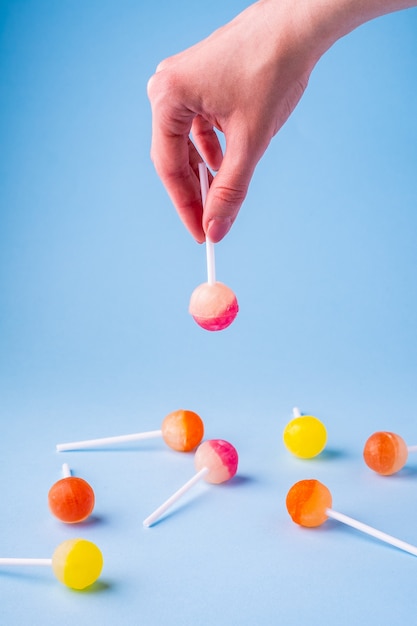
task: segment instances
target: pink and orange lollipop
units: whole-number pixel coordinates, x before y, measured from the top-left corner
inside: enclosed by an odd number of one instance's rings
[[[228,481],[236,474],[238,465],[238,454],[233,445],[226,441],[219,439],[205,441],[197,448],[194,460],[197,473],[142,522],[144,526],[148,527],[155,523],[162,515],[168,509],[193,486],[199,481],[204,478],[207,482],[214,484],[219,484]]]
[[[225,329],[233,322],[237,315],[239,308],[235,294],[229,287],[220,282],[216,281],[215,270],[214,245],[207,237],[206,242],[207,270],[208,278],[207,282],[200,284],[192,293],[189,305],[189,311],[197,324],[206,330],[211,331],[217,331]],[[202,202],[204,207],[209,187],[208,180],[207,168],[204,163],[200,163],[199,168]]]

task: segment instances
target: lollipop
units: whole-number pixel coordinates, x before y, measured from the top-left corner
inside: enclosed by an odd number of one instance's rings
[[[208,482],[214,484],[219,484],[232,478],[237,473],[238,459],[238,454],[235,448],[229,443],[220,439],[214,440],[207,440],[198,447],[195,454],[195,466],[197,473],[150,515],[143,522],[144,527],[149,527],[169,508],[184,494],[201,479],[203,478]]]
[[[189,311],[192,316],[198,325],[207,330],[212,331],[219,331],[229,326],[235,318],[239,309],[237,300],[233,291],[223,283],[216,281],[215,274],[214,245],[209,239],[206,239],[206,250],[208,281],[199,285],[192,294],[189,305]],[[200,163],[199,168],[202,202],[204,207],[208,190],[208,180],[207,169],[204,163]]]
[[[310,480],[302,480],[293,485],[289,491],[286,498],[286,504],[288,512],[294,522],[302,526],[311,527],[315,527],[321,525],[329,518],[334,519],[396,547],[417,556],[417,547],[396,538],[332,509],[332,496],[328,488],[323,484],[317,480],[312,479]]]
[[[384,432],[376,432],[369,437],[365,444],[363,454],[366,464],[374,471],[382,475],[390,475],[396,473],[404,467],[408,457],[408,453],[417,451],[417,446],[407,446],[403,438],[395,433],[383,431]]]
[[[204,433],[204,426],[200,417],[195,413],[191,411],[181,409],[168,414],[164,419],[160,430],[149,431],[140,433],[109,437],[68,443],[57,444],[56,448],[58,452],[73,450],[89,449],[109,445],[135,441],[158,437],[162,437],[167,445],[175,450],[187,452],[193,450],[202,440]]]
[[[88,518],[93,510],[95,502],[94,492],[91,486],[84,479],[72,476],[69,466],[65,463],[63,466],[63,478],[53,484],[48,493],[48,501],[49,507],[53,515],[65,523],[76,523],[81,522]]]
[[[324,424],[314,416],[306,415],[301,416],[299,410],[296,406],[293,410],[293,418],[286,426],[283,433],[283,441],[288,450],[295,456],[306,459],[314,457],[321,453],[325,446],[327,441],[327,433]]]
[[[103,564],[103,558],[101,552],[97,546],[93,543],[83,539],[78,538],[67,540],[58,545],[53,554],[52,558],[41,559],[37,558],[0,558],[0,566],[52,566],[52,569],[57,579],[66,586],[73,589],[81,590],[93,584],[99,578]]]

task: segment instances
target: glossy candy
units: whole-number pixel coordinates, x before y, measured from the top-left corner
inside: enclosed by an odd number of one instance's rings
[[[364,523],[332,509],[332,497],[330,492],[326,486],[317,480],[313,479],[302,480],[293,485],[287,494],[286,503],[287,509],[293,521],[301,526],[310,527],[316,527],[321,525],[329,518],[336,520],[380,540],[416,556],[417,556],[417,547],[401,540]]]
[[[163,438],[166,444],[174,450],[187,452],[193,450],[201,441],[204,435],[204,425],[199,415],[192,411],[180,409],[171,413],[164,418],[161,429]]]
[[[238,465],[238,454],[235,448],[230,443],[220,439],[204,441],[197,449],[195,456],[195,465],[197,473],[142,522],[145,527],[150,526],[183,495],[200,480],[204,478],[208,483],[218,484],[226,481],[230,479],[236,474]]]
[[[235,448],[229,442],[219,439],[214,440],[209,440],[201,444],[196,451],[194,460],[197,473],[207,467],[208,471],[203,477],[208,483],[218,484],[226,481],[230,479],[236,474],[238,465],[238,454]]]
[[[189,306],[189,312],[198,325],[208,331],[219,331],[225,329],[233,322],[237,315],[239,308],[235,294],[229,287],[220,282],[216,281],[214,245],[209,239],[206,239],[207,282],[199,285],[194,291],[191,296]],[[199,174],[203,208],[204,208],[209,187],[207,167],[204,163],[199,163]]]
[[[298,482],[292,486],[287,495],[286,502],[287,509],[294,522],[300,525],[308,527],[315,527],[320,525],[328,519],[328,515],[327,511],[332,505],[332,497],[328,488],[317,480],[312,479],[310,480],[303,480]]]
[[[382,475],[390,475],[395,473],[402,469],[406,462],[408,457],[408,448],[402,437],[394,433],[385,431],[386,432],[377,432],[371,435],[366,442],[364,447],[363,454],[365,462],[372,470]]]
[[[68,523],[78,523],[83,521],[88,518],[94,509],[95,501],[94,491],[87,481],[78,477],[71,476],[68,469],[68,475],[56,482],[50,489],[48,495],[48,501],[49,507],[53,515],[63,522]]]
[[[142,440],[159,437],[162,437],[168,446],[177,451],[187,452],[193,450],[201,441],[204,435],[204,425],[202,420],[195,412],[187,410],[181,409],[169,414],[165,417],[159,430],[95,439],[67,443],[57,444],[56,448],[59,452],[71,450],[91,449],[92,448]]]
[[[237,300],[233,291],[227,286],[219,281],[211,285],[207,282],[199,285],[192,294],[188,310],[198,325],[209,331],[217,331],[225,329],[233,322],[237,315],[239,309]]]
[[[283,440],[286,447],[292,454],[300,458],[307,459],[315,457],[322,452],[325,447],[327,440],[327,432],[323,423],[315,417],[310,415],[300,415],[298,409],[294,407],[293,411],[294,417],[286,426],[283,433]]]
[[[92,585],[99,577],[101,573],[103,565],[103,558],[101,552],[97,546],[93,543],[84,539],[77,538],[67,540],[58,545],[53,554],[52,558],[41,559],[35,558],[0,558],[0,566],[51,566],[56,578],[65,585],[70,588],[78,590],[82,590]]]
[[[54,552],[52,559],[52,565],[53,571],[58,580],[70,588],[81,590],[91,585],[99,578],[103,565],[103,559],[102,554],[98,547],[93,543],[83,539],[78,538],[74,539],[69,539],[60,544]]]

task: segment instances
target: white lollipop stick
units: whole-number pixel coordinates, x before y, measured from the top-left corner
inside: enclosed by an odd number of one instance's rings
[[[215,271],[215,267],[214,244],[206,236],[206,247],[207,269],[208,278],[207,282],[210,284],[214,284],[216,282]],[[202,203],[204,209],[209,188],[208,174],[206,164],[201,162],[199,165],[199,173]]]
[[[0,558],[0,566],[52,566],[52,559],[50,558]]]
[[[205,467],[200,470],[188,481],[169,498],[150,515],[143,521],[143,525],[147,527],[151,526],[157,519],[179,499],[191,488],[201,479],[208,473],[209,469]]]
[[[295,418],[301,417],[301,413],[298,407],[294,407],[292,411],[294,419]]]
[[[69,465],[66,463],[64,463],[62,467],[62,472],[63,478],[66,478],[71,477],[71,471]]]
[[[409,452],[417,452],[417,445],[410,445],[412,446],[407,446],[408,453]]]
[[[150,431],[139,433],[101,438],[57,444],[55,449],[59,452],[66,451],[73,451],[98,447],[109,445],[142,440],[159,437],[162,437],[162,430],[153,430],[155,431]]]
[[[378,530],[366,524],[352,518],[346,515],[333,510],[334,509],[326,508],[326,513],[329,517],[352,527],[391,545],[411,554],[417,556],[417,547],[394,537],[384,532]]]
[[[206,236],[206,250],[207,268],[208,284],[212,285],[216,282],[215,267],[214,244]]]

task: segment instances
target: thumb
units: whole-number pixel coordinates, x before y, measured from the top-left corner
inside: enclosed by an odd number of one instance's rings
[[[240,149],[237,154],[231,149],[226,151],[219,170],[213,180],[208,193],[203,215],[203,228],[207,236],[213,243],[217,243],[228,233],[236,218],[242,204],[246,196],[255,165],[246,158],[246,154]]]

